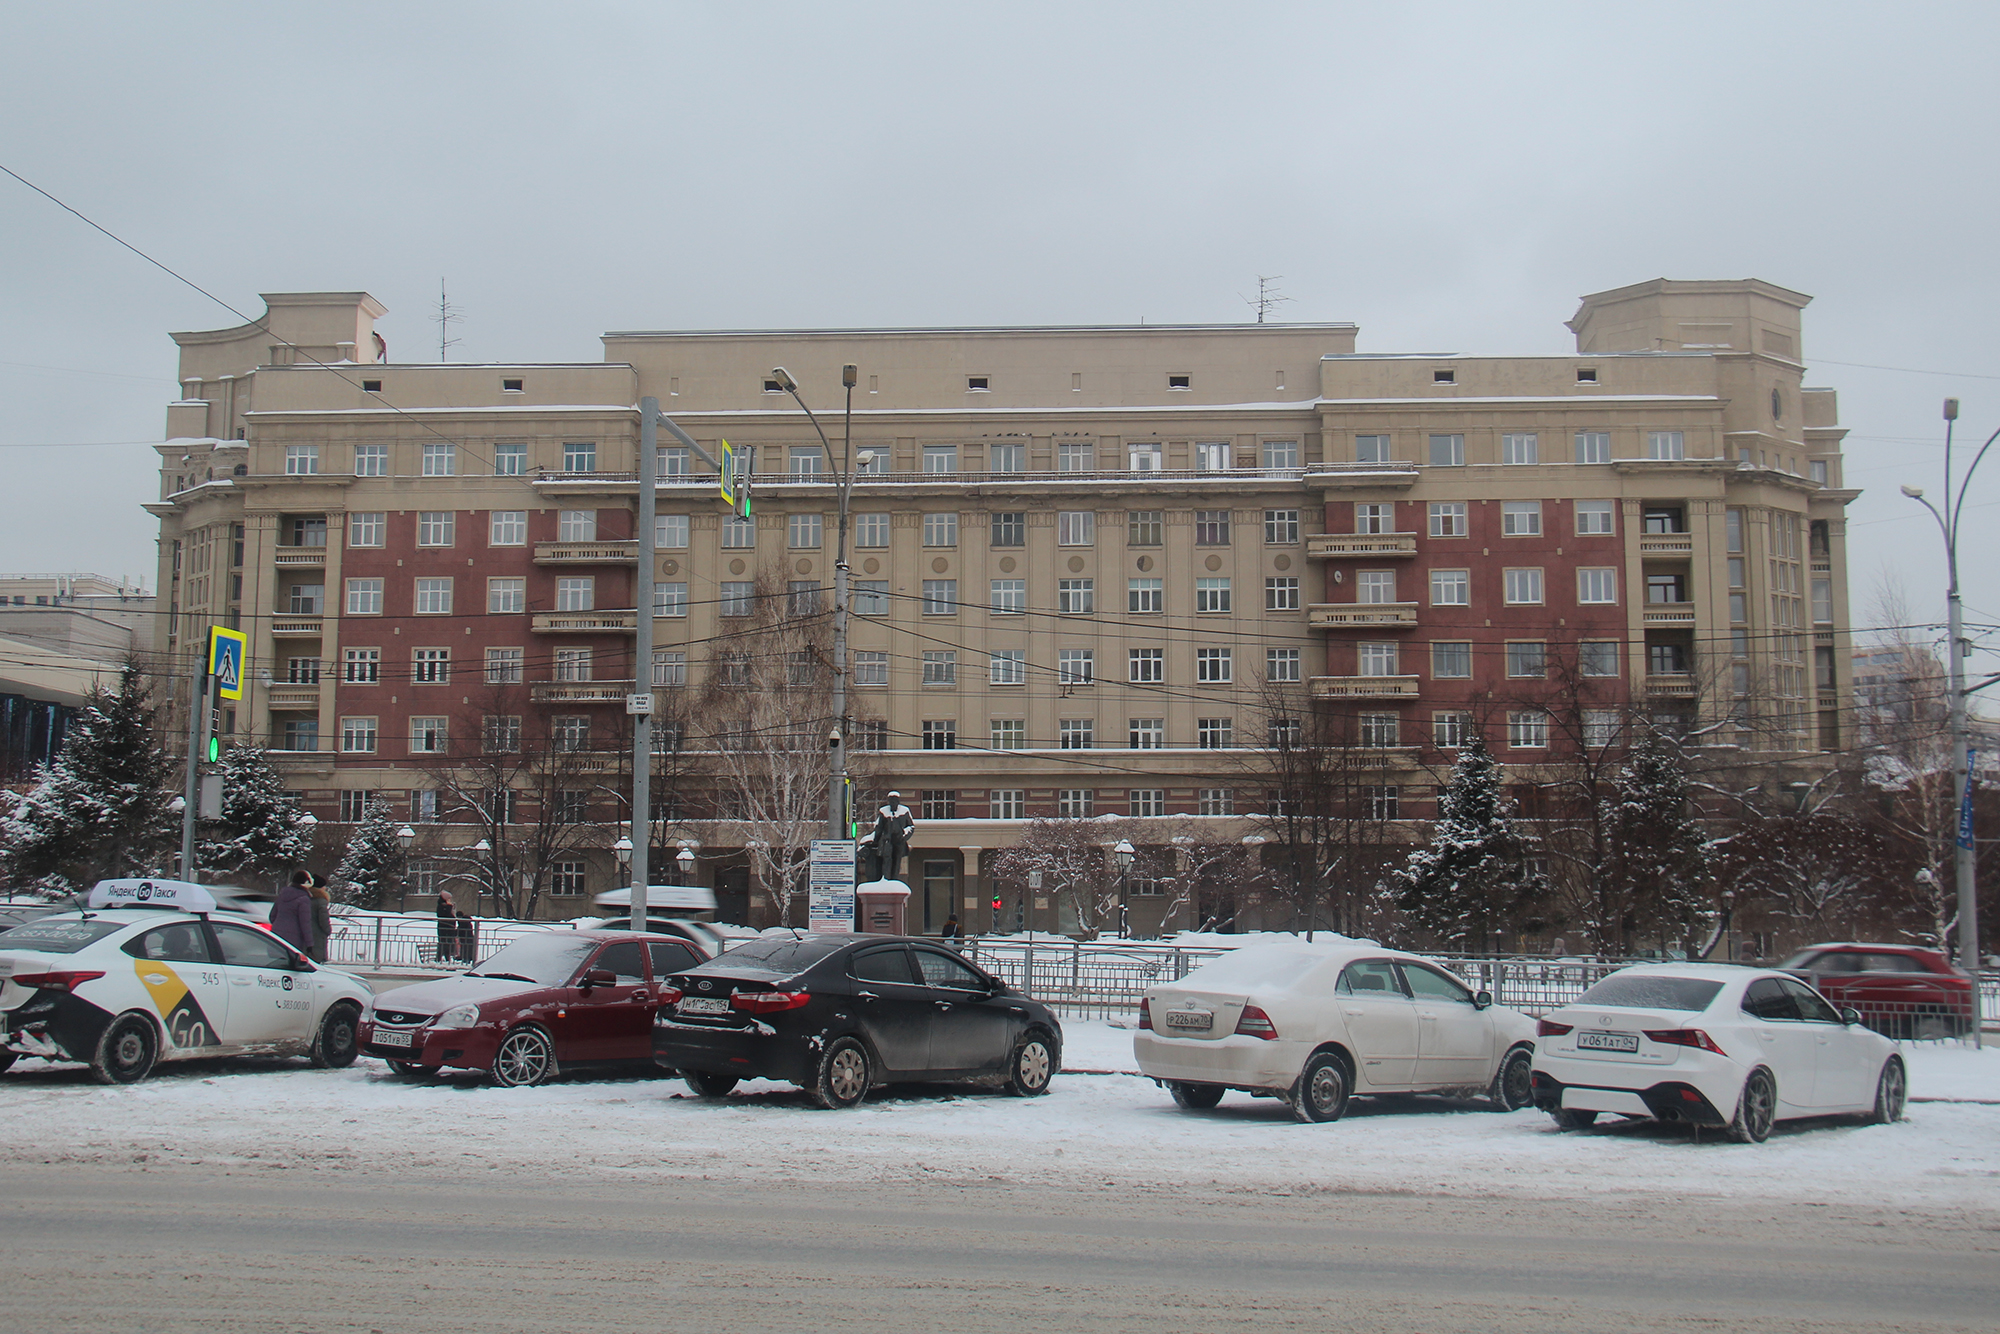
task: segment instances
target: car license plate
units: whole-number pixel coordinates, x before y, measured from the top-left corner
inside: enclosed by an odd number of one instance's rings
[[[1188,1010],[1190,1011],[1164,1011],[1163,1016],[1167,1028],[1208,1030],[1212,1025],[1213,1013],[1208,1011]]]
[[[677,1013],[695,1015],[717,1015],[726,1014],[729,1010],[729,1001],[723,998],[689,997],[681,1000],[677,1007]]]
[[[407,1047],[413,1046],[413,1033],[409,1031],[394,1030],[378,1028],[374,1031],[373,1040],[375,1044],[384,1046]]]
[[[1578,1034],[1576,1042],[1578,1049],[1633,1053],[1639,1050],[1638,1034],[1583,1031]]]

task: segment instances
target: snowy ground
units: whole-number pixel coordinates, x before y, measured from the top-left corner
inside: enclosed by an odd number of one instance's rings
[[[1906,1048],[1913,1099],[1909,1119],[1891,1127],[1830,1124],[1783,1128],[1765,1145],[1735,1145],[1669,1128],[1621,1123],[1582,1134],[1557,1134],[1546,1115],[1419,1099],[1357,1100],[1339,1124],[1297,1125],[1281,1103],[1232,1094],[1212,1113],[1179,1112],[1154,1084],[1133,1074],[1128,1033],[1099,1022],[1067,1025],[1066,1072],[1045,1099],[1021,1100],[982,1090],[928,1088],[879,1094],[854,1112],[818,1112],[791,1086],[749,1083],[724,1102],[694,1100],[679,1081],[632,1077],[571,1079],[537,1089],[494,1090],[468,1075],[426,1083],[403,1081],[369,1058],[344,1071],[314,1071],[297,1062],[218,1062],[171,1066],[140,1086],[101,1088],[80,1069],[25,1061],[0,1079],[0,1116],[17,1129],[0,1162],[200,1163],[248,1169],[279,1167],[450,1175],[562,1164],[580,1175],[831,1181],[955,1180],[1285,1194],[1352,1190],[1470,1197],[1656,1194],[1990,1210],[2000,1198],[2000,1051],[1913,1044]]]

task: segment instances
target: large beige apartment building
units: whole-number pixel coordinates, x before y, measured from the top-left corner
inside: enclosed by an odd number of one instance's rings
[[[270,296],[260,325],[179,335],[182,389],[161,448],[161,651],[186,657],[213,621],[248,631],[252,661],[233,736],[274,749],[331,838],[378,792],[441,847],[457,838],[433,791],[439,766],[529,722],[573,750],[613,757],[630,744],[624,698],[649,677],[659,700],[700,689],[755,603],[780,593],[799,616],[824,614],[832,581],[838,487],[818,434],[770,372],[785,366],[842,451],[845,365],[854,365],[851,446],[875,455],[852,485],[851,740],[874,795],[895,787],[917,811],[910,927],[933,930],[953,911],[981,927],[996,889],[1033,925],[1065,925],[1048,898],[993,884],[985,864],[1036,816],[1116,816],[1256,838],[1268,799],[1257,768],[1276,730],[1316,708],[1340,712],[1373,768],[1370,809],[1418,837],[1457,742],[1476,726],[1508,767],[1527,773],[1569,745],[1616,746],[1635,711],[1703,727],[1710,742],[1773,757],[1840,747],[1851,708],[1842,468],[1834,392],[1804,387],[1799,294],[1759,281],[1655,281],[1587,296],[1572,320],[1574,355],[1525,357],[1359,352],[1353,324],[608,333],[600,363],[483,365],[388,363],[373,328],[384,307],[362,292]],[[706,464],[661,437],[652,662],[634,664],[638,401],[649,395],[704,447],[755,451],[754,516],[732,517]],[[695,781],[669,802],[667,844],[691,843],[728,916],[755,916],[740,825]],[[616,880],[617,807],[578,800],[578,823],[594,826],[552,870],[541,912],[570,917]],[[698,751],[711,719],[682,713]]]

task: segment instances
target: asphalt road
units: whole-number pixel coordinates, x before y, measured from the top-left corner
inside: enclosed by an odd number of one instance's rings
[[[1113,1331],[1355,1330],[1453,1334],[1457,1331],[1992,1331],[2000,1312],[2000,1228],[1993,1213],[1660,1200],[1610,1193],[1588,1206],[1526,1198],[1463,1200],[1387,1194],[1169,1191],[1086,1181],[1058,1191],[971,1180],[848,1186],[632,1182],[490,1171],[462,1180],[191,1165],[0,1166],[7,1267],[0,1330],[489,1332],[604,1331]]]

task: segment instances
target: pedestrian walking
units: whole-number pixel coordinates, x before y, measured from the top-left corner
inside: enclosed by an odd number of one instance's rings
[[[459,951],[459,914],[448,890],[440,889],[437,893],[436,911],[437,919],[437,958],[441,963],[457,960]]]
[[[311,882],[307,887],[312,899],[311,908],[312,912],[313,942],[307,953],[316,962],[324,963],[327,959],[327,945],[332,933],[330,909],[330,890],[326,877],[311,872]]]
[[[279,891],[271,913],[270,927],[274,934],[293,946],[301,953],[311,956],[314,940],[313,900],[310,891],[312,876],[305,868],[292,871],[288,884]]]
[[[941,931],[941,938],[948,940],[960,938],[961,934],[961,927],[956,915],[952,914],[946,920]]]

